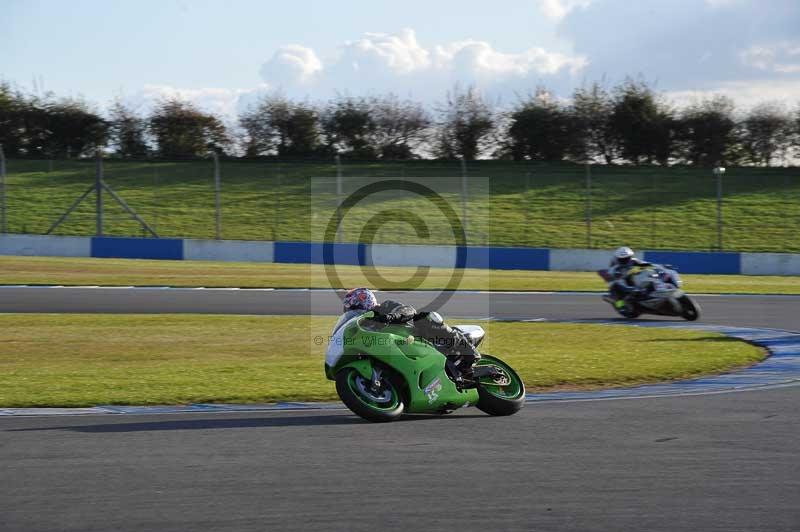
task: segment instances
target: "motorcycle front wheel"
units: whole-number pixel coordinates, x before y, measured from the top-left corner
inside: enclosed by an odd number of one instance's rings
[[[681,305],[681,316],[688,321],[694,321],[698,319],[700,315],[700,308],[690,297],[686,296],[682,296],[678,300]]]
[[[379,388],[375,389],[370,381],[361,376],[354,368],[345,368],[336,375],[336,389],[340,398],[351,411],[364,419],[374,422],[385,422],[397,420],[404,412],[404,404],[397,387],[386,375],[382,375]]]
[[[475,366],[493,366],[500,375],[495,377],[484,377],[479,379],[477,387],[479,398],[477,408],[490,415],[497,416],[506,416],[514,414],[524,406],[525,400],[525,389],[524,384],[516,372],[507,364],[495,357],[483,354]]]
[[[629,302],[620,308],[615,308],[619,315],[627,319],[634,319],[640,316],[641,312],[638,306],[633,303]]]

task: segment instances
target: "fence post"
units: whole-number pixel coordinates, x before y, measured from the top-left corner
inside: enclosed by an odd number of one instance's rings
[[[95,184],[96,206],[96,236],[103,236],[104,215],[103,194],[103,162],[101,152],[98,150],[96,154],[96,175]]]
[[[341,207],[343,190],[342,181],[342,171],[340,155],[336,153],[335,157],[336,173],[336,212],[337,224],[336,241],[341,243],[343,231],[341,224],[342,224],[342,218]]]
[[[655,205],[657,204],[658,192],[658,184],[656,172],[652,170],[651,175],[651,220],[650,241],[651,239],[650,247],[655,248],[657,244],[656,234],[657,230],[656,212]]]
[[[216,151],[211,151],[212,155],[214,167],[215,206],[215,238],[220,241],[221,238],[221,176],[219,158]]]
[[[723,215],[722,211],[723,201],[723,176],[726,170],[724,167],[715,167],[712,172],[716,177],[717,210],[717,247],[719,251],[723,251]]]
[[[279,210],[280,206],[280,200],[281,178],[282,166],[277,166],[277,172],[273,171],[275,178],[275,186],[273,192],[273,212],[272,235],[273,242],[278,240],[278,235],[280,220],[280,214]]]
[[[466,239],[469,245],[468,230],[468,210],[467,206],[468,200],[468,178],[466,161],[463,155],[460,159],[461,167],[461,191],[462,213],[462,222]]]
[[[525,224],[526,232],[529,238],[525,240],[530,245],[530,241],[529,239],[533,232],[530,227],[531,223],[530,221],[531,217],[531,200],[530,196],[531,192],[531,183],[532,173],[529,169],[526,174],[526,182],[525,189],[523,194],[525,210]]]
[[[153,198],[154,202],[153,217],[154,220],[153,225],[154,230],[158,231],[158,215],[161,207],[160,203],[159,190],[159,178],[157,165],[152,165],[153,173]]]
[[[5,186],[6,178],[6,164],[4,151],[1,143],[0,145],[0,233],[4,234],[7,233],[7,224],[6,201],[6,190]]]
[[[592,177],[590,164],[585,162],[586,188],[586,214],[587,240],[587,246],[590,250],[592,247]]]

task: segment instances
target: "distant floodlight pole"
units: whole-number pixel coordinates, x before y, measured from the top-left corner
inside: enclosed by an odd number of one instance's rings
[[[717,201],[717,248],[721,251],[723,248],[723,215],[722,211],[723,199],[723,176],[727,169],[723,167],[715,167],[712,172],[716,177]]]
[[[213,159],[214,169],[215,202],[215,238],[220,241],[221,237],[221,176],[219,158],[216,151],[212,150],[211,154]]]
[[[2,144],[0,144],[0,233],[4,234],[7,233],[6,197],[5,183],[6,179],[6,162]]]

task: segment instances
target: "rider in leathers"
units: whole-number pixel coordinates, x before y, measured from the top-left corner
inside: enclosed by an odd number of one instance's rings
[[[463,333],[446,325],[439,314],[435,312],[417,312],[412,306],[388,299],[379,305],[373,292],[366,288],[357,288],[348,291],[344,298],[344,313],[338,320],[333,332],[353,318],[368,311],[373,311],[376,321],[384,323],[403,323],[410,324],[414,335],[423,338],[429,342],[445,355],[452,364],[463,374],[469,375],[475,363],[481,358],[471,343]]]
[[[620,247],[615,252],[609,267],[608,273],[613,279],[609,286],[609,292],[615,301],[614,305],[618,308],[624,307],[626,303],[626,299],[640,295],[642,291],[631,285],[628,276],[632,268],[639,266],[650,266],[651,263],[640,260],[634,256],[634,251],[628,247]]]

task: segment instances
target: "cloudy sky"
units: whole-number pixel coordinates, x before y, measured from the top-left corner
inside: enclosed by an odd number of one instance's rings
[[[129,1],[69,0],[1,0],[4,8],[0,25],[0,78],[27,90],[53,91],[60,95],[79,95],[101,105],[118,96],[143,107],[160,96],[177,95],[193,100],[209,110],[231,116],[265,92],[279,90],[295,98],[325,99],[339,92],[355,95],[390,92],[431,103],[441,100],[453,83],[475,84],[500,103],[508,103],[542,85],[566,98],[575,86],[602,78],[613,84],[628,75],[641,76],[679,103],[711,93],[728,94],[745,107],[764,100],[782,100],[794,106],[800,101],[800,0],[406,0],[402,2],[354,0],[143,0]]]

